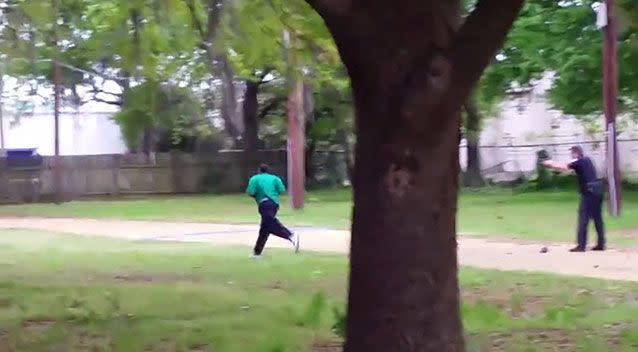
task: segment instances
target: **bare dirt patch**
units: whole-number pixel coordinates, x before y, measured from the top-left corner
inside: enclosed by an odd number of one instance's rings
[[[530,345],[541,351],[578,351],[583,347],[579,344],[584,336],[590,336],[599,337],[601,343],[607,347],[598,346],[608,351],[617,351],[621,346],[621,336],[624,331],[636,329],[636,325],[632,323],[616,323],[605,326],[605,331],[581,331],[561,329],[532,329],[482,334],[469,334],[467,339],[470,350],[478,352],[503,352],[512,350],[512,348]]]
[[[78,332],[74,339],[74,345],[75,349],[82,351],[104,351],[108,350],[112,347],[113,343],[110,337],[92,333],[82,332]]]
[[[36,319],[26,320],[22,323],[22,327],[23,331],[37,335],[42,334],[48,330],[52,326],[57,322],[54,319],[45,318],[41,319]]]
[[[616,230],[612,231],[608,236],[612,238],[617,237],[622,237],[624,238],[638,240],[638,228],[627,228],[629,229],[624,229]]]
[[[528,344],[532,344],[540,350],[555,351],[573,351],[575,346],[568,330],[552,329],[550,330],[530,330],[515,332],[492,333],[485,335],[470,335],[468,344],[474,347],[472,350],[490,352],[503,352],[511,350],[512,347]]]
[[[317,342],[313,344],[312,348],[312,352],[341,352],[343,349],[343,343],[341,342],[335,341],[331,342],[327,341],[322,341],[324,342]]]
[[[612,250],[601,253],[582,255],[568,255],[569,243],[543,243],[543,245],[525,245],[515,241],[497,241],[474,236],[461,236],[459,240],[459,263],[464,266],[472,266],[485,269],[534,271],[617,280],[638,281],[638,272],[634,270],[638,263],[638,256],[628,256],[627,252],[636,253],[635,249]],[[0,229],[17,228],[84,235],[102,236],[130,240],[143,240],[172,237],[177,241],[192,242],[187,236],[178,234],[199,233],[228,233],[228,236],[201,236],[197,241],[220,245],[238,245],[253,246],[255,236],[244,226],[220,224],[109,220],[32,218],[0,218]],[[349,250],[348,231],[327,231],[323,229],[311,229],[305,233],[304,250],[311,251],[347,254]],[[548,247],[549,251],[543,254],[539,253],[542,247]],[[289,246],[282,242],[277,245]]]
[[[200,280],[196,277],[190,276],[184,276],[174,275],[163,273],[152,274],[150,273],[133,273],[131,274],[119,274],[110,278],[112,281],[126,283],[167,283],[186,282],[196,282]]]
[[[180,350],[180,351],[185,349],[179,347],[176,343],[167,339],[161,339],[163,340],[159,343],[147,346],[144,351],[151,352],[170,352]],[[192,352],[210,352],[215,351],[210,346],[202,344],[193,345],[188,347],[185,351]]]

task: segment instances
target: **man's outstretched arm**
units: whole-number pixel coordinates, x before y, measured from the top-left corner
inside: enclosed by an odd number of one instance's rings
[[[561,163],[551,160],[547,160],[542,162],[542,165],[546,167],[547,168],[560,172],[568,172],[571,170],[569,166],[569,165]]]

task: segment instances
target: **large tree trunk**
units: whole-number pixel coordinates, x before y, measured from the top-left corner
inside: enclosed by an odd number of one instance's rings
[[[401,109],[386,100],[383,91],[356,93],[356,101],[379,102],[375,104],[357,104],[359,138],[357,146],[354,185],[354,215],[352,233],[350,286],[346,351],[463,351],[463,340],[459,309],[459,293],[457,279],[457,268],[455,216],[457,200],[458,151],[456,135],[458,126],[458,111],[445,116],[437,115],[446,121],[439,125],[432,116],[423,116],[429,133],[418,134],[404,133],[412,129],[409,123],[397,121],[393,124],[394,133],[388,133],[374,124]]]
[[[479,148],[481,116],[473,99],[469,99],[464,105],[467,119],[466,122],[466,138],[467,144],[466,148],[467,158],[467,166],[465,178],[465,186],[472,187],[481,187],[485,183],[481,173],[480,153]]]
[[[464,352],[462,327],[459,311],[455,217],[457,204],[458,162],[458,132],[460,108],[505,37],[524,0],[480,0],[460,31],[460,1],[444,0],[401,1],[373,0],[306,0],[322,15],[333,35],[351,79],[356,110],[357,144],[355,157],[354,198],[346,343],[345,352]]]
[[[254,152],[258,150],[259,146],[258,100],[259,83],[250,80],[246,80],[245,83],[246,86],[243,103],[243,113],[244,135],[243,139],[244,149],[249,152]]]
[[[254,172],[262,161],[259,158],[258,152],[259,144],[258,128],[259,124],[257,115],[258,113],[258,99],[259,83],[248,80],[245,81],[246,87],[243,104],[243,119],[244,131],[242,141],[244,151],[243,164],[243,178],[248,179]]]

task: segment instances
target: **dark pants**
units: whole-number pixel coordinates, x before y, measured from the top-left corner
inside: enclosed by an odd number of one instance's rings
[[[602,216],[602,208],[603,196],[595,194],[582,194],[579,207],[579,214],[577,234],[577,240],[579,248],[585,248],[587,243],[587,236],[589,221],[593,219],[598,237],[598,246],[605,246],[605,238],[603,221]]]
[[[276,217],[279,207],[276,203],[270,200],[266,200],[259,203],[259,212],[261,216],[261,224],[258,238],[254,248],[254,254],[259,256],[262,252],[270,234],[274,235],[287,240],[290,240],[292,234],[286,227],[282,225]]]

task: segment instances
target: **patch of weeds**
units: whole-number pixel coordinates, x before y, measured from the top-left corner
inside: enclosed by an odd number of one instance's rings
[[[297,323],[298,326],[307,327],[316,327],[321,324],[323,312],[325,311],[326,305],[326,299],[325,295],[321,292],[315,294],[308,305],[300,318]]]
[[[629,347],[633,350],[638,350],[638,328],[632,328],[634,329],[629,329],[625,330],[620,333],[620,342],[621,346],[625,347]]]
[[[472,273],[471,275],[466,273],[465,271],[461,270],[459,273],[459,279],[463,287],[485,287],[490,283],[488,278],[483,275]]]
[[[598,352],[603,351],[610,350],[608,345],[606,341],[602,338],[591,333],[588,333],[578,339],[579,343],[577,344],[579,352]]]
[[[510,297],[510,308],[512,315],[517,316],[519,316],[525,313],[524,309],[525,297],[524,295],[518,292],[514,292]]]
[[[346,330],[346,314],[345,310],[338,307],[333,307],[333,316],[335,320],[334,325],[333,323],[332,330],[334,334],[345,340]]]
[[[572,326],[581,318],[585,315],[581,310],[571,305],[566,305],[564,306],[547,308],[545,311],[545,321],[549,323],[555,324],[561,326]]]
[[[470,330],[477,329],[496,329],[502,327],[507,326],[511,319],[504,310],[483,301],[480,301],[475,304],[464,303],[462,306],[461,311],[464,323]]]
[[[93,304],[92,304],[84,297],[78,296],[69,298],[65,297],[62,298],[65,308],[64,319],[69,322],[79,324],[85,324],[90,322],[105,321],[121,317],[121,301],[118,295],[108,291],[102,297],[106,303],[104,310],[95,309]]]
[[[258,347],[255,351],[256,352],[285,352],[289,351],[286,345],[282,340],[281,338],[277,338],[279,339],[274,339],[270,340]]]

